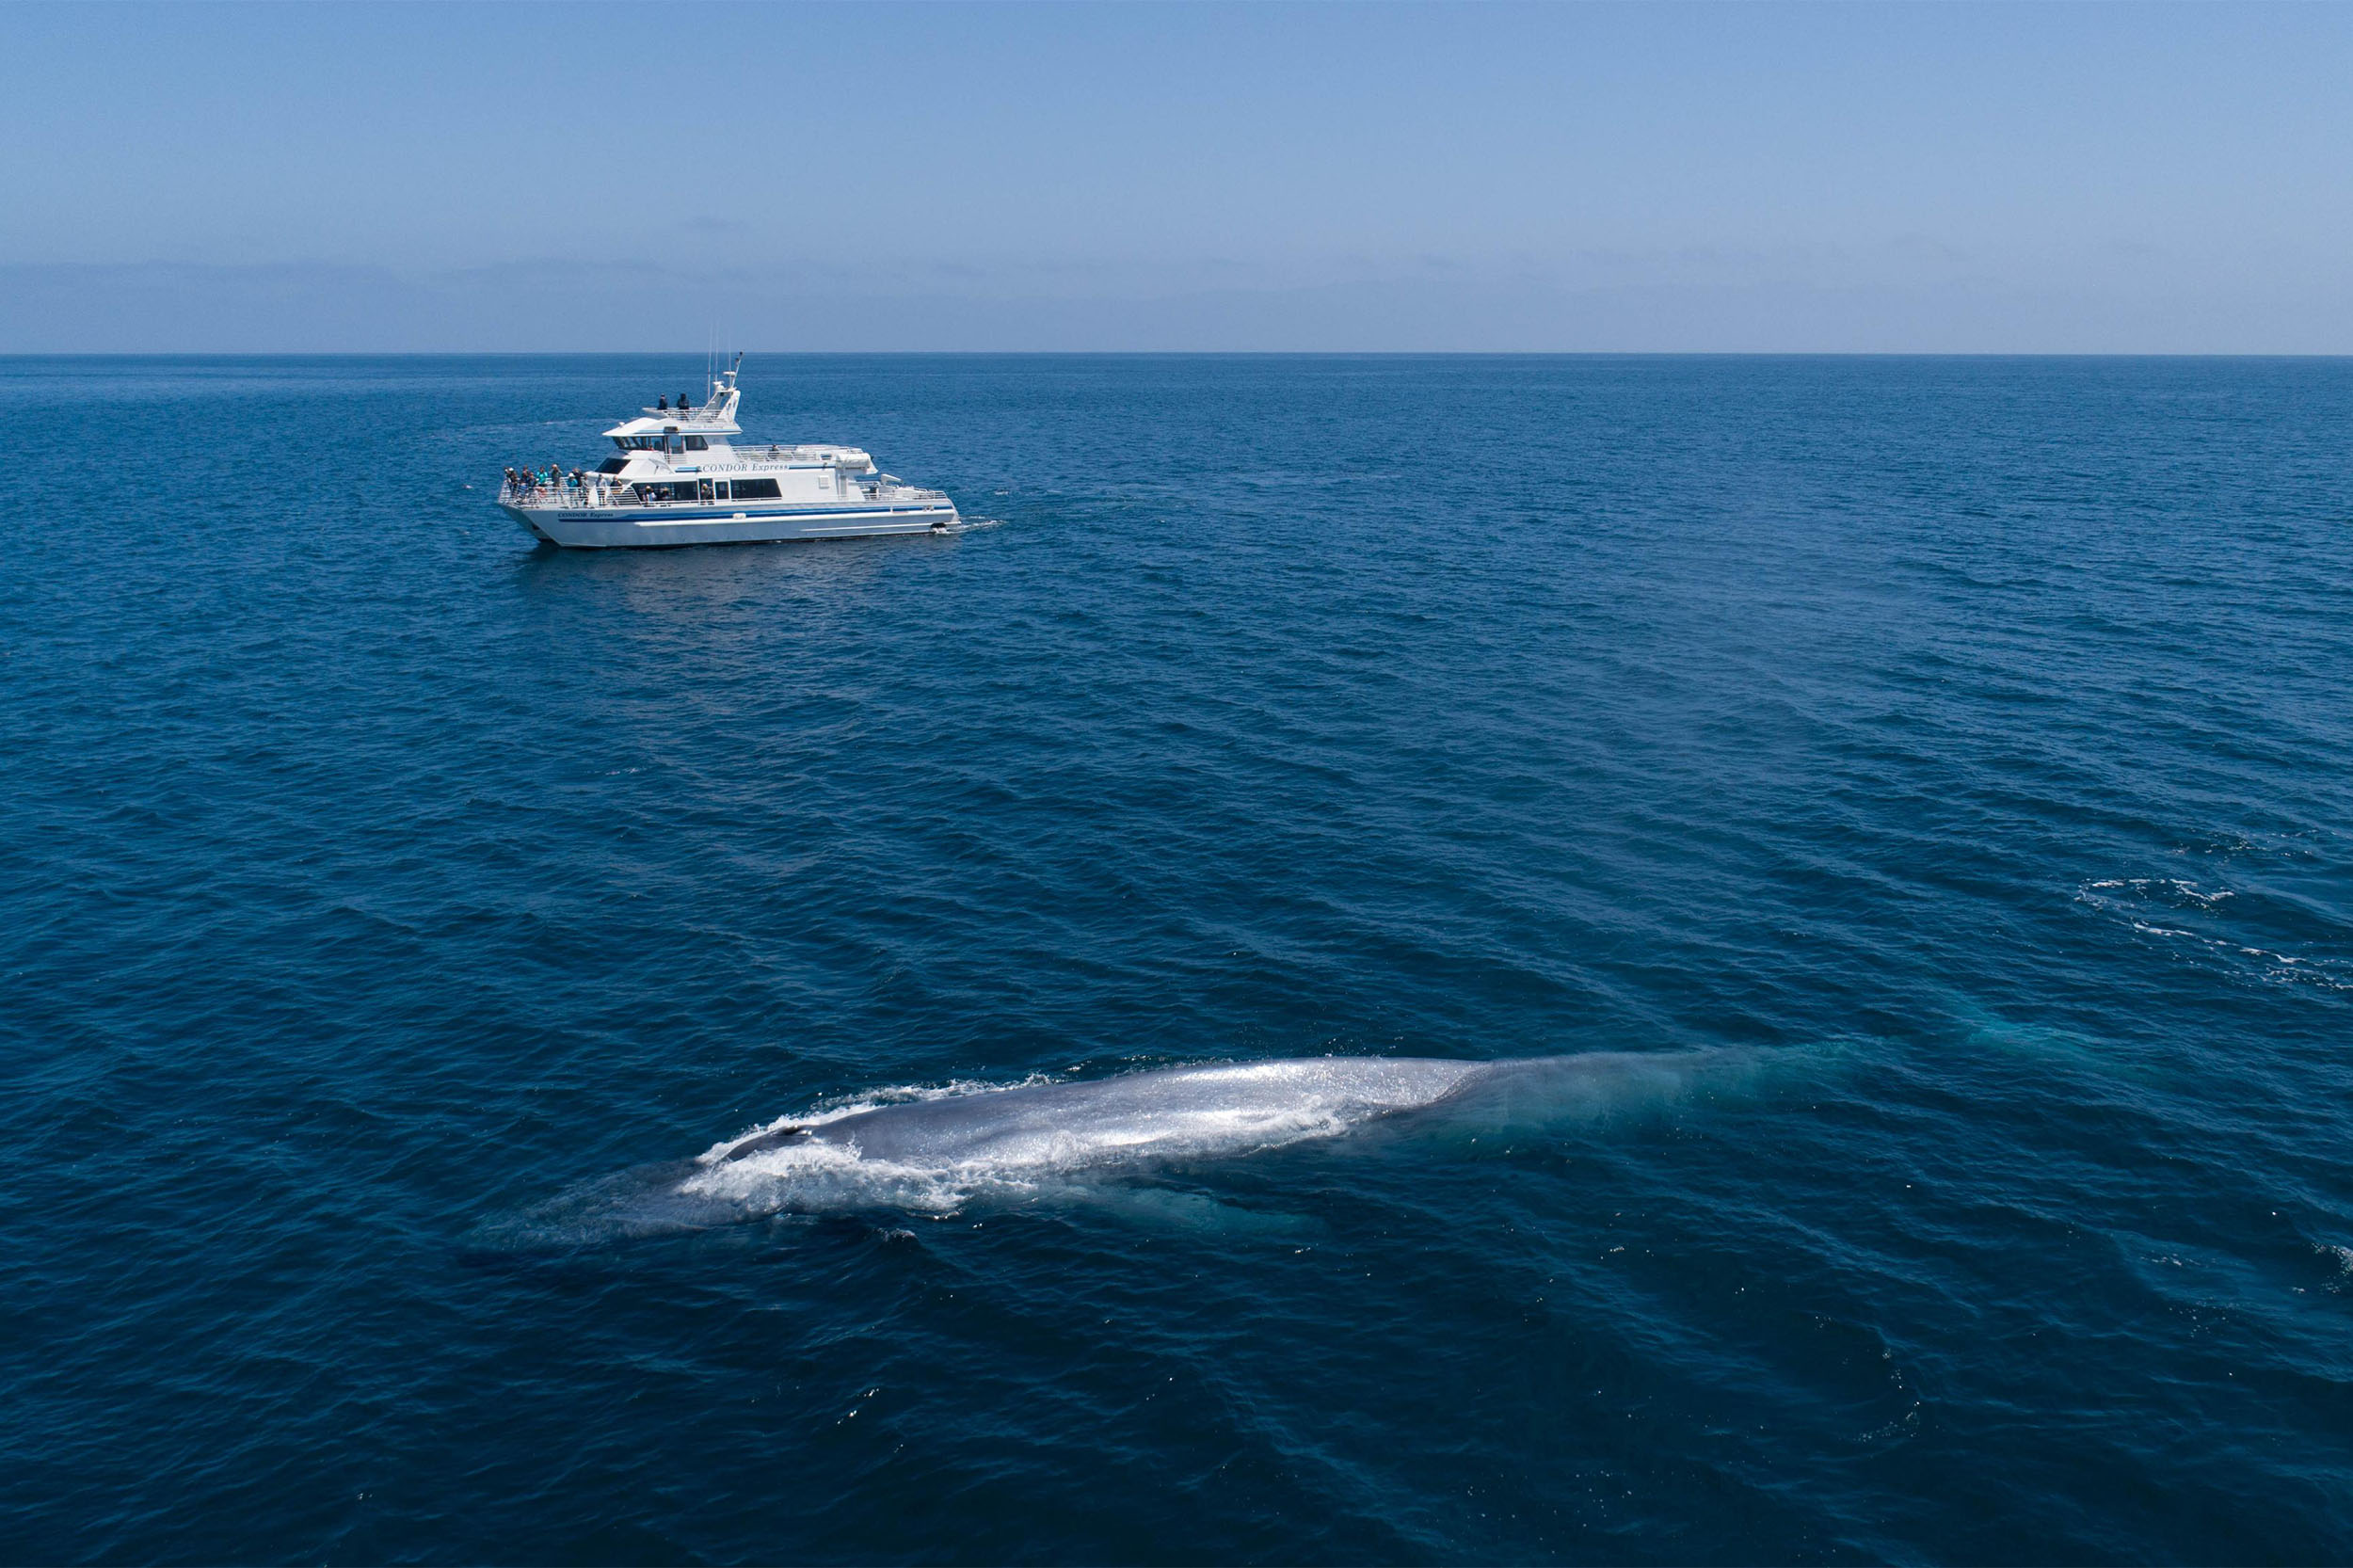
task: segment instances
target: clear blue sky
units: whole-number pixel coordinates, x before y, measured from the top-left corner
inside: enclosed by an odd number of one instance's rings
[[[745,8],[679,3],[600,7],[8,7],[0,9],[0,350],[699,349],[713,329],[755,349],[1009,348],[2353,351],[2353,6],[890,7]]]

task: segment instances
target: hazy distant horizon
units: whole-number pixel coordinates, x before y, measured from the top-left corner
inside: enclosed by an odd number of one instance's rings
[[[141,265],[0,267],[0,353],[681,353],[696,339],[767,344],[766,352],[1001,352],[2337,355],[2353,352],[2353,327],[2296,304],[2233,312],[2111,298],[1881,289],[1641,286],[1602,288],[1381,282],[1135,296],[841,296],[763,289],[741,279],[706,281],[709,323],[690,325],[632,309],[628,285],[552,269],[522,281],[515,269],[413,277],[357,267]]]
[[[739,345],[712,361],[739,353],[750,372],[769,360],[1140,359],[1459,360],[1781,360],[2323,361],[2353,359],[2353,353],[2230,351],[2201,352],[1951,350],[1479,349],[888,348],[875,349],[769,348]],[[275,360],[421,360],[615,359],[680,361],[699,359],[705,351],[694,348],[438,349],[216,349],[0,350],[0,361]]]
[[[23,8],[11,13],[11,158],[0,162],[0,352],[664,352],[714,336],[820,351],[2352,353],[2353,146],[2353,8],[2311,7],[799,8],[664,12],[659,35],[718,48],[717,67],[677,78],[651,67],[616,9],[369,8]]]

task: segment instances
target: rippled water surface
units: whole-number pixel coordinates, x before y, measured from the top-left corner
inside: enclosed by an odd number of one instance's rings
[[[852,440],[994,523],[956,537],[591,555],[536,550],[488,499],[502,464],[584,459],[612,417],[692,380],[689,360],[0,360],[17,474],[0,499],[0,1498],[8,1559],[136,1560],[2345,1561],[2353,1531],[2353,364],[2338,361],[754,358],[744,381],[753,434]],[[1358,1116],[1345,1096],[1257,1108],[1283,1132],[1055,1155],[915,1184],[802,1184],[790,1148],[690,1163],[752,1129],[1182,1065],[1331,1056],[1502,1060],[1646,1057],[1506,1117]]]

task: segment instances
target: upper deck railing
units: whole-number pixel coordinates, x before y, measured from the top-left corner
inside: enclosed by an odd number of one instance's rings
[[[838,456],[848,449],[824,445],[793,445],[767,442],[753,442],[720,438],[712,440],[707,449],[666,451],[659,446],[644,449],[658,456],[667,455],[674,462],[690,459],[706,461],[713,457],[744,461],[820,460]]]
[[[740,502],[648,496],[641,487],[681,483],[668,480],[618,483],[597,476],[587,476],[581,482],[551,485],[503,483],[498,496],[499,504],[528,507],[636,508],[701,507],[741,505],[771,511],[793,504],[791,499]],[[860,499],[874,502],[942,501],[949,499],[943,490],[908,486],[892,480],[863,478],[850,482]]]

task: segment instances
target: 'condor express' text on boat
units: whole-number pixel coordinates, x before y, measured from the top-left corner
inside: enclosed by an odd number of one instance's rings
[[[690,408],[683,394],[673,408],[667,399],[605,432],[620,453],[591,469],[507,470],[499,496],[500,507],[541,539],[571,548],[615,548],[855,537],[952,531],[962,524],[955,506],[943,491],[908,486],[879,471],[866,452],[850,446],[744,443],[737,422],[739,354],[733,365],[711,382],[702,405]]]

